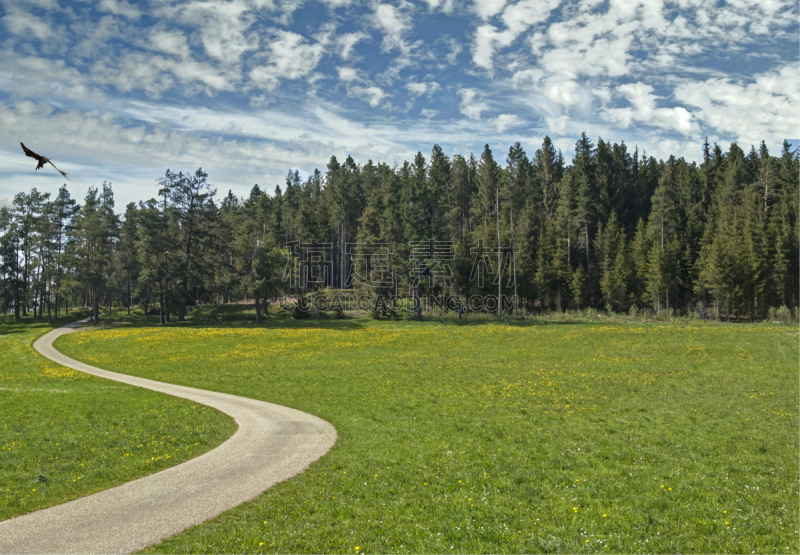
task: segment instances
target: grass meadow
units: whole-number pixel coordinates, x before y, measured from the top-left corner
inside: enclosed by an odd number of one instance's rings
[[[261,326],[236,321],[235,315],[210,319],[207,311],[201,321],[155,327],[141,323],[65,336],[55,344],[64,354],[104,368],[159,380],[261,399],[306,411],[331,422],[340,433],[336,447],[304,473],[267,491],[257,499],[152,547],[148,552],[323,552],[346,553],[609,552],[798,553],[798,450],[798,326],[698,323],[686,321],[613,324],[594,322],[377,321],[369,319],[313,319],[300,321],[272,316]],[[84,398],[113,397],[112,385],[93,380],[73,378],[58,388],[94,388]],[[183,439],[180,403],[163,422],[176,442]],[[141,403],[129,402],[123,413],[138,420]],[[114,419],[103,420],[110,432]]]
[[[0,521],[100,491],[163,469],[197,456],[226,440],[235,429],[235,423],[227,415],[198,404],[142,389],[98,378],[57,365],[38,355],[31,347],[34,340],[51,329],[86,315],[75,313],[69,317],[54,321],[52,325],[38,319],[25,318],[18,322],[0,319],[0,466]]]

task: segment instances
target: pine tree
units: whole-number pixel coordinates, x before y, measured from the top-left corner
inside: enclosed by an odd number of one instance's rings
[[[217,191],[207,182],[208,174],[199,167],[193,175],[180,173],[176,175],[169,172],[160,182],[169,197],[179,229],[179,245],[177,254],[178,262],[175,279],[178,284],[179,292],[178,321],[184,320],[187,304],[194,302],[196,295],[196,290],[200,285],[204,266],[199,246],[207,236],[207,231],[214,214],[213,198]]]
[[[586,280],[585,273],[581,267],[576,267],[571,277],[570,284],[570,293],[572,301],[578,310],[580,310],[581,306],[585,304],[586,292]]]
[[[650,253],[653,247],[653,238],[648,227],[643,219],[639,219],[632,244],[631,251],[632,273],[632,294],[639,307],[643,306],[648,301],[647,290],[647,283],[649,272],[649,261]]]
[[[500,186],[501,176],[501,169],[494,159],[488,144],[486,144],[477,167],[475,196],[472,207],[472,216],[474,228],[485,241],[489,241],[494,232],[494,210],[496,189]]]
[[[442,239],[450,235],[451,231],[447,226],[447,215],[451,210],[455,199],[451,189],[451,163],[449,158],[443,151],[439,145],[434,145],[430,159],[430,166],[428,172],[427,200],[430,212],[429,216],[431,237],[435,239]]]
[[[75,219],[75,226],[72,234],[75,241],[74,248],[78,266],[79,279],[86,284],[92,322],[99,324],[99,308],[102,301],[107,301],[106,297],[112,287],[110,280],[112,265],[112,256],[119,229],[119,218],[114,212],[113,192],[109,183],[103,182],[101,191],[90,186],[83,204]]]
[[[627,289],[629,269],[628,264],[626,239],[621,225],[615,214],[612,210],[611,216],[606,226],[599,229],[595,243],[598,247],[600,277],[600,286],[604,304],[615,307],[618,312],[624,312],[627,299]]]
[[[21,317],[21,307],[22,289],[21,270],[19,260],[20,237],[18,224],[11,209],[5,206],[0,208],[0,276],[2,280],[0,284],[0,309],[5,313],[13,304],[15,321]]]
[[[559,151],[558,155],[549,136],[545,136],[542,147],[536,151],[533,162],[532,173],[533,186],[529,193],[531,200],[535,202],[541,200],[541,208],[544,214],[539,217],[554,218],[556,213],[558,200],[557,187],[563,176],[563,162]]]
[[[125,305],[130,315],[133,302],[132,293],[136,288],[133,284],[134,277],[137,277],[140,266],[136,250],[139,237],[139,232],[138,211],[135,203],[129,203],[126,207],[126,209],[120,229],[120,241],[118,246],[118,250],[121,260],[121,265],[125,275],[125,282],[124,286],[125,294]]]

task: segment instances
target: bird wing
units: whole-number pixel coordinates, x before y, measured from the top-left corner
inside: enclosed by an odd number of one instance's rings
[[[58,172],[64,176],[67,180],[72,181],[68,176],[69,174],[61,170],[54,165],[48,158],[47,162],[55,168]]]
[[[36,153],[29,149],[21,142],[20,144],[26,156],[36,159],[38,162],[36,169],[37,170],[41,169],[47,161],[50,161],[46,158]]]
[[[36,169],[37,170],[41,169],[47,162],[51,165],[63,176],[70,181],[72,181],[68,176],[69,174],[59,169],[50,159],[36,153],[29,149],[21,142],[20,144],[26,156],[36,159],[38,162]]]

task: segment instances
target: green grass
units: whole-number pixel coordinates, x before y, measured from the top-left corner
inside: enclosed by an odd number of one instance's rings
[[[192,402],[87,375],[55,364],[37,354],[31,347],[33,341],[56,325],[61,325],[85,315],[75,314],[49,324],[36,318],[25,318],[15,323],[13,319],[0,317],[0,474],[0,521],[100,491],[169,467],[197,456],[227,439],[235,429],[235,423],[227,415]]]
[[[72,334],[58,341],[57,347],[70,356],[116,371],[261,399],[304,410],[332,422],[340,434],[336,447],[306,472],[239,507],[151,548],[149,552],[441,552],[798,552],[798,327],[794,326],[667,323],[630,324],[569,323],[391,322],[364,319],[295,321],[271,316],[265,325],[143,327]]]

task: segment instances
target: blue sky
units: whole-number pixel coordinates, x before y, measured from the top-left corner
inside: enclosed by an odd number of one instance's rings
[[[290,168],[323,170],[330,156],[401,163],[438,142],[448,154],[479,153],[487,142],[502,161],[510,145],[519,140],[531,155],[548,134],[569,160],[581,131],[662,157],[673,154],[697,161],[704,136],[724,147],[735,140],[746,150],[763,140],[776,155],[784,139],[800,137],[800,99],[798,2],[777,0],[677,1],[439,0],[409,1],[309,0],[96,1],[0,0],[0,203],[7,203],[19,190],[55,191],[65,181],[51,168],[34,172],[35,162],[23,156],[18,142],[50,157],[75,179],[70,191],[82,198],[89,186],[112,181],[120,210],[126,202],[152,197],[163,171],[206,169],[220,193],[246,194],[255,182],[271,192]]]

